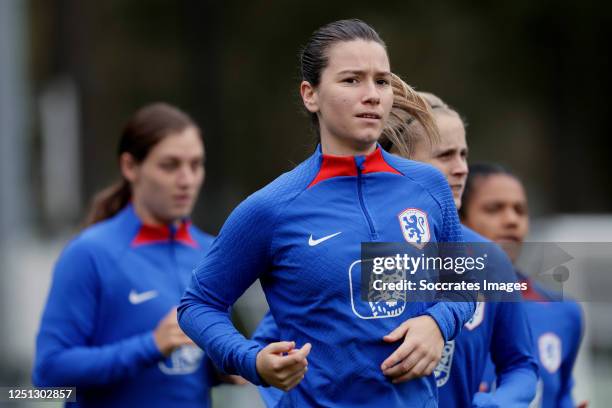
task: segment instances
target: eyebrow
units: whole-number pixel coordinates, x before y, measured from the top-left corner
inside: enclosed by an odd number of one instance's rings
[[[344,70],[339,72],[338,75],[349,74],[362,75],[366,73],[366,71],[360,70],[352,70],[348,69],[350,70]],[[378,71],[377,70],[376,75],[380,75],[389,76],[391,75],[391,72],[387,71]]]
[[[196,155],[189,157],[184,157],[179,155],[171,154],[166,154],[168,155],[163,155],[160,157],[160,161],[168,160],[181,161],[185,159],[190,161],[193,160],[203,160],[205,156],[204,154],[195,156]]]
[[[463,152],[463,151],[467,152],[469,151],[468,147],[463,148],[449,147],[447,148],[442,148],[434,149],[437,154],[451,152],[455,152],[455,151],[459,152]]]
[[[434,152],[436,155],[441,154],[453,152],[457,151],[459,150],[453,147],[449,147],[451,148],[439,148],[434,150]]]

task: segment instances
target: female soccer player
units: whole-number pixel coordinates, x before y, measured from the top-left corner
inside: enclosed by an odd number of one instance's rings
[[[527,406],[534,396],[537,377],[537,368],[531,352],[531,338],[521,303],[495,302],[479,302],[475,314],[455,341],[446,344],[442,360],[435,372],[440,395],[440,405],[445,407],[486,406]],[[428,93],[421,93],[431,106],[439,131],[439,141],[431,141],[417,122],[413,122],[408,112],[401,108],[402,103],[396,103],[394,109],[401,109],[395,116],[399,121],[389,123],[383,134],[382,144],[394,152],[400,153],[410,158],[431,164],[444,174],[452,190],[455,203],[458,209],[462,207],[462,195],[468,173],[466,133],[463,121],[457,112],[446,105],[440,98]],[[496,259],[495,266],[489,268],[498,280],[513,280],[512,266],[500,248],[463,225],[464,238],[475,251],[487,252],[489,265]],[[489,353],[499,374],[499,385],[495,394],[478,393]],[[393,76],[393,82],[396,98],[402,98],[406,85],[399,77]]]
[[[33,383],[38,386],[77,386],[78,407],[164,407],[173,406],[196,407],[209,406],[209,391],[213,378],[210,362],[177,325],[176,307],[202,251],[210,246],[213,238],[192,226],[188,219],[204,179],[204,147],[199,128],[188,115],[167,104],[159,103],[144,107],[134,114],[125,127],[118,148],[122,180],[101,192],[94,201],[88,220],[89,226],[68,244],[55,266],[52,284],[37,339]]]
[[[363,302],[360,295],[360,242],[380,241],[416,243],[463,240],[448,184],[435,169],[387,154],[376,145],[393,103],[389,62],[384,44],[372,27],[358,20],[341,20],[316,30],[301,54],[303,80],[300,86],[301,97],[317,126],[321,144],[310,158],[245,200],[232,213],[195,274],[179,308],[179,323],[186,333],[206,350],[218,367],[228,373],[239,373],[255,384],[267,384],[286,390],[279,406],[437,407],[437,392],[432,372],[438,361],[445,341],[454,338],[475,309],[472,294],[448,293],[449,298],[465,302],[410,303],[406,302]],[[228,308],[259,277],[278,327],[282,341],[263,347],[239,334],[229,319]],[[425,227],[411,234],[405,233],[408,215]]]
[[[387,123],[386,127],[392,126],[397,127],[396,125],[405,120],[407,114],[421,125],[422,137],[430,143],[434,143],[439,141],[438,129],[432,118],[427,116],[428,109],[423,110],[423,103],[428,103],[421,98],[415,90],[406,84],[401,84],[405,85],[400,89],[393,86],[394,92],[393,105]],[[280,340],[280,333],[272,315],[269,311],[261,321],[253,334],[252,339],[260,344],[265,346],[270,343],[277,342]],[[283,394],[282,390],[273,387],[263,386],[259,386],[258,390],[266,406],[271,408],[277,405]],[[407,142],[403,140],[401,132],[387,132],[384,139],[395,145],[405,146]],[[392,80],[392,86],[396,82]],[[391,78],[396,78],[393,74]]]
[[[574,407],[571,392],[573,386],[572,371],[581,341],[583,326],[581,307],[575,302],[566,300],[561,302],[558,294],[548,291],[521,275],[523,279],[527,279],[531,290],[524,294],[527,319],[533,333],[534,349],[540,369],[540,381],[538,385],[538,393],[532,407],[555,408]],[[522,184],[517,176],[500,166],[481,164],[471,166],[464,195],[464,203],[461,209],[461,216],[464,223],[471,228],[502,246],[514,263],[520,252],[520,246],[528,233],[529,225],[527,198]]]

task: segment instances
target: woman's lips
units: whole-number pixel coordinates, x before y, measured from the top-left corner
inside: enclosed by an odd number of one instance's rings
[[[361,113],[356,115],[356,117],[363,121],[370,123],[379,123],[381,119],[381,116],[375,113]]]
[[[183,204],[190,202],[192,197],[189,195],[178,195],[173,197],[174,201],[178,203]]]
[[[498,236],[495,241],[500,242],[515,243],[519,243],[522,241],[521,240],[518,236],[512,235],[505,235],[501,236]]]

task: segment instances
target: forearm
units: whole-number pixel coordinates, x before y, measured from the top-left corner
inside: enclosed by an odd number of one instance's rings
[[[182,300],[178,310],[178,317],[179,323],[184,332],[197,344],[202,348],[221,371],[228,374],[236,374],[240,375],[254,384],[260,385],[261,381],[256,369],[256,354],[263,348],[257,342],[247,339],[238,332],[231,321],[227,310],[220,310],[211,305],[204,302],[188,290]]]
[[[528,406],[535,396],[536,391],[537,377],[536,371],[528,364],[520,367],[516,367],[509,371],[499,375],[498,386],[494,394],[496,399],[502,407],[513,407]]]
[[[453,340],[459,333],[464,324],[470,319],[474,312],[475,308],[475,302],[436,302],[427,309],[426,309],[425,313],[433,318],[438,325],[445,341]]]
[[[128,338],[115,343],[100,346],[50,347],[46,350],[41,350],[33,375],[33,383],[38,386],[66,386],[87,387],[102,386],[129,378],[137,374],[140,370],[153,364],[163,358],[154,341],[152,331],[144,334]]]

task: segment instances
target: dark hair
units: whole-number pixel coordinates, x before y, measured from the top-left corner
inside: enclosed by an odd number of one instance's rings
[[[141,163],[145,160],[152,148],[167,136],[174,133],[178,133],[190,127],[196,128],[201,138],[200,129],[190,116],[176,107],[165,103],[158,102],[147,105],[138,110],[128,121],[124,127],[119,143],[117,153],[118,159],[124,153],[129,153],[137,163]],[[132,194],[130,184],[125,178],[121,177],[121,179],[95,195],[85,221],[85,227],[113,216],[126,206],[131,199]]]
[[[300,53],[301,76],[303,80],[308,82],[314,87],[319,85],[322,71],[328,66],[328,50],[335,42],[345,42],[357,40],[373,41],[386,48],[386,45],[375,30],[363,21],[356,19],[348,19],[333,22],[323,26],[316,30],[302,49]],[[316,114],[310,112],[310,116],[314,126],[318,134],[318,118]]]
[[[506,175],[516,179],[516,180],[520,182],[519,177],[509,169],[500,164],[492,163],[477,163],[469,166],[469,170],[464,191],[462,195],[462,204],[459,210],[460,219],[464,219],[467,214],[467,210],[474,195],[476,189],[475,184],[478,179],[496,175]]]

